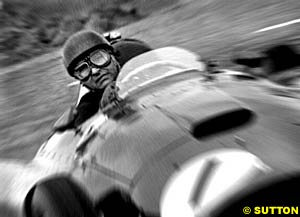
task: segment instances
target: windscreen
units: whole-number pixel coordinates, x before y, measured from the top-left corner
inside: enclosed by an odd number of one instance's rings
[[[140,55],[128,61],[122,68],[117,80],[117,84],[120,89],[119,93],[121,95],[125,92],[146,82],[151,82],[151,80],[159,79],[171,74],[175,74],[188,69],[197,69],[201,71],[204,69],[204,65],[199,61],[200,57],[196,54],[181,48],[173,47],[166,47],[164,48],[156,49]]]

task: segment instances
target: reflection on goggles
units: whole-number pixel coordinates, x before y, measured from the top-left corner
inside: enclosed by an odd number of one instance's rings
[[[91,71],[91,67],[94,67],[99,68],[104,67],[110,64],[111,60],[111,58],[110,54],[105,51],[101,50],[96,50],[89,55],[82,61],[79,62],[76,66],[74,70],[74,76],[79,79],[82,80],[87,80],[90,75]]]

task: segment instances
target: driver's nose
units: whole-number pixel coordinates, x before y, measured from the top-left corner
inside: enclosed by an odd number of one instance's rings
[[[101,69],[97,68],[92,67],[92,75],[96,75],[100,74],[100,70]]]

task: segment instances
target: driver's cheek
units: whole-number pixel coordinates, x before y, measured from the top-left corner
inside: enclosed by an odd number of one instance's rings
[[[106,67],[107,72],[109,73],[113,80],[114,79],[115,79],[119,72],[120,68],[118,63],[114,57],[112,57],[112,60],[110,65]]]

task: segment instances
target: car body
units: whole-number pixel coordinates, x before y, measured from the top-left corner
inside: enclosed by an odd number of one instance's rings
[[[198,55],[179,47],[165,47],[144,53],[128,61],[123,67],[117,81],[120,97],[126,100],[126,107],[130,108],[130,112],[117,119],[111,118],[100,112],[95,115],[83,124],[80,131],[70,130],[55,133],[41,146],[33,160],[27,164],[14,161],[1,161],[0,210],[1,216],[30,216],[27,211],[32,198],[32,189],[46,180],[66,177],[74,182],[87,194],[90,201],[94,204],[111,189],[119,188],[129,192],[132,199],[145,213],[154,213],[158,216],[196,216],[206,216],[235,194],[254,183],[277,174],[287,176],[300,170],[299,150],[300,138],[299,132],[300,104],[297,98],[273,95],[269,88],[277,89],[277,85],[265,79],[243,79],[248,76],[235,76],[242,74],[226,71],[213,75],[214,79],[208,80],[204,65]],[[87,90],[81,89],[79,97]],[[219,192],[213,192],[217,187]]]

